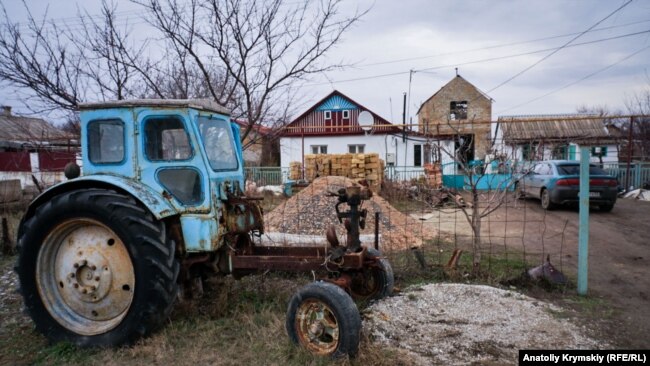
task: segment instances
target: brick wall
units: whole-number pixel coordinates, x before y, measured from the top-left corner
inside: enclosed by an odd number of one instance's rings
[[[484,122],[491,120],[491,101],[471,84],[461,77],[457,76],[444,86],[432,97],[421,106],[418,117],[419,125],[425,126],[424,131],[438,135],[452,135],[461,134],[474,135],[475,157],[480,159],[484,157],[490,145],[490,123],[467,123],[473,120]],[[467,119],[450,121],[450,105],[452,101],[467,101]]]

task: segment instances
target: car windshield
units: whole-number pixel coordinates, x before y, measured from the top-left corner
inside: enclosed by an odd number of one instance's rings
[[[229,122],[219,119],[212,119],[204,117],[199,117],[198,123],[199,129],[208,158],[212,169],[216,171],[231,170],[237,170],[238,164],[233,136]]]
[[[580,175],[580,164],[571,164],[569,165],[558,165],[557,168],[560,175]],[[589,175],[609,175],[604,170],[596,166],[590,165],[589,168]]]

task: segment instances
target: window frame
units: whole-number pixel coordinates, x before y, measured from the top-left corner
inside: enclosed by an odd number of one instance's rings
[[[189,132],[188,125],[182,115],[174,114],[163,114],[161,115],[150,115],[145,117],[142,121],[142,146],[143,156],[145,160],[149,162],[154,163],[187,162],[192,160],[195,156],[195,150]],[[188,158],[184,159],[151,159],[148,154],[147,148],[148,138],[146,127],[148,122],[153,119],[168,119],[170,118],[174,118],[180,121],[182,125],[186,135],[188,144],[190,150],[190,154]],[[162,139],[162,132],[161,137]]]
[[[466,120],[468,115],[469,103],[466,99],[461,101],[450,101],[450,107],[449,111],[450,120]],[[463,110],[464,114],[461,119],[461,117],[458,112],[459,110],[458,106],[464,104],[465,106]]]
[[[204,181],[204,177],[200,169],[192,166],[164,166],[157,168],[154,174],[155,179],[158,184],[171,194],[172,197],[183,206],[193,207],[202,205],[205,199],[205,191],[203,185]],[[198,173],[198,179],[200,183],[200,198],[197,202],[193,203],[187,203],[183,202],[171,191],[167,185],[163,184],[160,178],[160,173],[164,171],[169,171],[172,170],[192,170]]]
[[[422,144],[414,144],[413,147],[413,158],[414,158],[413,162],[413,166],[416,167],[421,167],[424,165],[422,164],[423,158],[423,151]],[[415,152],[419,149],[419,155]]]
[[[233,151],[237,151],[240,147],[237,142],[238,134],[233,131],[233,122],[220,117],[212,116],[198,115],[194,120],[197,131],[198,138],[204,153],[208,165],[213,172],[228,172],[237,171],[244,165],[243,156],[239,156],[239,153],[235,153],[236,166],[231,169],[215,169],[212,164],[208,155],[208,150],[205,144],[205,138],[201,132],[201,120],[202,118],[210,120],[220,121],[226,124]],[[239,161],[241,157],[242,161]]]
[[[333,111],[328,110],[324,111],[324,119],[327,120],[331,120],[332,118],[332,112]]]
[[[86,126],[86,132],[89,137],[92,125],[104,123],[118,125],[122,128],[122,159],[119,161],[99,162],[93,161],[92,156],[91,150],[93,145],[91,145],[91,138],[86,138],[86,145],[88,153],[88,161],[94,165],[101,166],[111,166],[109,165],[117,166],[122,165],[126,162],[127,158],[127,152],[126,125],[122,119],[118,118],[112,118],[108,119],[101,119],[91,120]]]
[[[591,150],[591,156],[594,157],[606,157],[608,153],[608,149],[607,146],[592,146],[590,150]],[[601,152],[600,153],[596,153],[596,148],[600,148],[601,150]]]
[[[311,150],[313,155],[327,154],[327,149],[328,145],[310,145]],[[314,148],[318,148],[318,152],[314,152]],[[323,146],[325,148],[325,152],[322,152],[323,148],[322,150]]]
[[[342,113],[342,119],[350,119],[350,110],[343,110]]]
[[[365,153],[365,144],[348,144],[348,153],[355,154],[361,154]],[[355,149],[355,151],[354,152],[350,150],[353,146]],[[361,148],[362,151],[358,152],[360,146]]]

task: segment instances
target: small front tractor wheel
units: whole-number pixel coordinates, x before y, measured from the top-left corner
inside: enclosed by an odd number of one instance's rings
[[[295,343],[305,348],[313,354],[335,358],[342,357],[347,355],[354,356],[358,350],[361,326],[361,319],[357,308],[351,297],[341,288],[331,283],[318,281],[307,285],[301,289],[294,295],[289,303],[286,320],[286,329],[291,340]]]
[[[132,343],[162,324],[169,314],[177,293],[177,278],[180,264],[174,259],[174,243],[166,238],[164,224],[158,221],[132,198],[110,190],[88,189],[60,194],[36,209],[32,217],[28,218],[20,229],[18,266],[17,271],[26,307],[38,330],[52,342],[67,341],[80,346],[113,346]]]
[[[394,274],[391,266],[388,260],[382,257],[381,253],[377,250],[373,248],[367,248],[366,256],[376,261],[374,266],[370,267],[364,267],[361,271],[350,273],[352,280],[350,286],[350,293],[353,299],[363,301],[380,299],[391,295],[394,287]]]

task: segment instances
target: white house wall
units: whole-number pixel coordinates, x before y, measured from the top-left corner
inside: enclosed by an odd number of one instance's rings
[[[404,143],[401,135],[377,134],[377,135],[335,136],[309,136],[304,137],[304,148],[305,154],[312,154],[312,145],[327,145],[327,154],[342,154],[350,152],[348,146],[361,144],[365,145],[364,153],[378,153],[381,159],[387,161],[387,154],[395,154],[396,159],[395,166],[414,166],[414,145],[422,145],[426,144],[426,138],[409,136]],[[288,167],[289,163],[294,161],[301,162],[303,141],[302,137],[282,137],[280,140],[281,162],[281,167]],[[454,161],[450,157],[443,153],[443,163]],[[454,145],[450,142],[443,142],[442,144],[448,151],[450,146]],[[424,164],[424,156],[422,156],[420,161]],[[424,154],[424,146],[422,146],[421,153]]]

